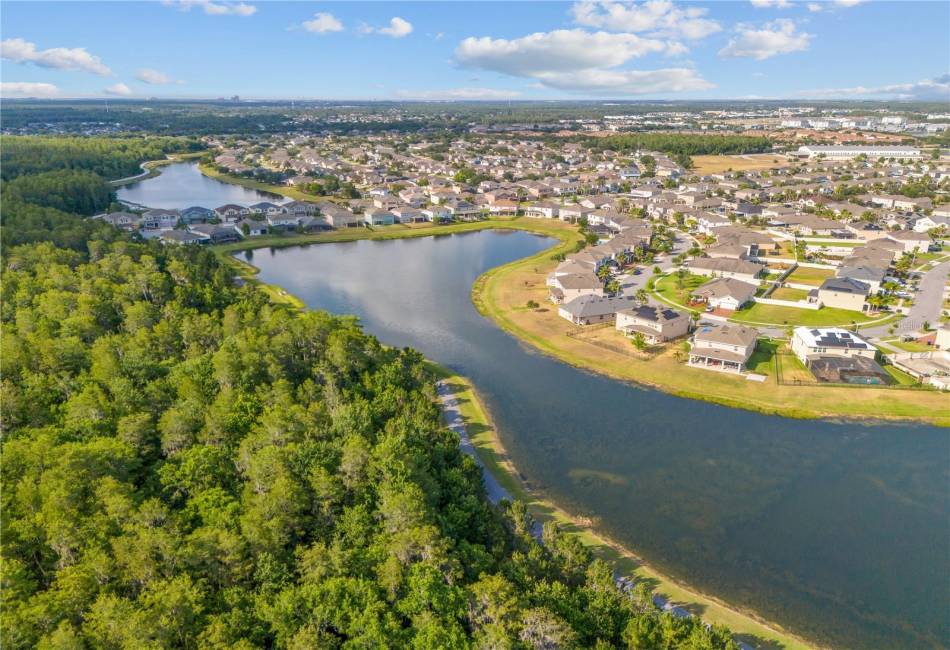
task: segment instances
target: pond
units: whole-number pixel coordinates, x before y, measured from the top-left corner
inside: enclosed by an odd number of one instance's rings
[[[181,162],[163,166],[159,175],[120,187],[117,191],[118,199],[150,208],[181,209],[196,205],[209,208],[213,208],[230,203],[246,206],[263,201],[269,201],[280,204],[287,200],[282,196],[216,180],[201,174],[197,162]]]
[[[525,232],[485,231],[437,237],[328,244],[240,253],[259,269],[262,281],[280,285],[315,308],[359,316],[365,327],[388,344],[412,347],[473,380],[489,408],[513,462],[532,485],[575,514],[591,518],[597,527],[674,577],[736,605],[748,607],[800,634],[839,647],[941,647],[948,638],[950,527],[948,523],[950,432],[935,427],[784,419],[675,397],[573,368],[526,347],[477,313],[470,301],[470,285],[484,270],[543,250],[555,242]]]

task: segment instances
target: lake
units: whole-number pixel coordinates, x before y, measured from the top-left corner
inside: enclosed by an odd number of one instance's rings
[[[246,206],[263,201],[269,201],[280,204],[286,201],[285,197],[267,192],[263,192],[216,180],[203,175],[199,170],[197,162],[180,162],[162,167],[160,175],[122,186],[117,191],[118,199],[151,208],[178,209],[194,206],[213,208],[230,203]]]
[[[470,285],[484,270],[543,250],[555,241],[523,232],[483,231],[445,236],[383,241],[363,241],[244,252],[239,255],[261,269],[260,280],[285,287],[312,307],[359,316],[366,329],[388,344],[410,347],[472,379],[489,408],[509,455],[530,483],[574,514],[590,517],[599,529],[628,546],[664,572],[735,605],[748,607],[802,635],[840,648],[942,647],[948,639],[950,540],[950,431],[930,426],[842,423],[774,417],[670,396],[573,368],[523,345],[477,313],[470,301]]]

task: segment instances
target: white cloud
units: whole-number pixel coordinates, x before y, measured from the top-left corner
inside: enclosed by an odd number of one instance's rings
[[[811,2],[806,5],[808,10],[813,13],[819,13],[824,9],[820,3]]]
[[[147,68],[143,68],[138,70],[135,76],[136,79],[145,83],[153,85],[160,85],[176,83],[169,75],[158,70]]]
[[[163,0],[163,4],[170,6],[176,6],[183,11],[190,11],[192,7],[199,7],[208,15],[219,15],[250,16],[257,12],[256,6],[241,2],[234,3],[230,2],[215,2],[211,0]]]
[[[614,69],[632,59],[649,54],[675,51],[680,44],[642,37],[627,33],[590,32],[576,29],[537,33],[515,39],[467,38],[455,49],[455,60],[461,66],[492,71],[513,76],[533,79],[547,87],[572,92],[605,95],[621,95],[704,90],[713,87],[691,68],[676,68],[648,71]]]
[[[25,82],[2,82],[0,85],[0,97],[7,97],[11,98],[20,97],[52,97],[58,94],[59,90],[55,85],[47,83]]]
[[[800,93],[801,96],[811,98],[838,97],[852,97],[861,96],[926,101],[939,101],[950,102],[950,72],[935,78],[909,83],[867,87],[861,86],[846,88],[813,90]]]
[[[339,32],[343,30],[343,26],[342,22],[330,13],[320,12],[315,14],[313,19],[303,22],[302,26],[307,32],[322,34],[334,32]]]
[[[867,0],[833,0],[833,3],[841,7],[853,7],[866,1]]]
[[[608,68],[620,65],[631,59],[652,53],[675,52],[678,45],[664,41],[644,38],[631,34],[616,34],[604,32],[591,33],[578,29],[536,33],[516,39],[493,39],[489,37],[470,37],[463,40],[455,50],[455,58],[463,66],[491,70],[517,76],[534,76],[539,73],[553,71],[576,71],[597,68]]]
[[[103,76],[110,76],[112,72],[101,60],[98,56],[92,55],[83,48],[52,48],[44,50],[38,50],[35,44],[20,38],[4,39],[0,44],[0,57],[19,63],[32,63],[42,67],[69,70],[80,70]]]
[[[575,21],[581,25],[620,32],[646,32],[653,36],[694,40],[700,39],[720,31],[722,26],[716,21],[705,17],[707,9],[695,7],[681,8],[669,0],[649,0],[639,3],[610,0],[584,0],[573,5],[572,10]]]
[[[111,95],[123,96],[127,96],[132,94],[132,90],[125,84],[120,82],[113,85],[103,90],[105,93]]]
[[[402,38],[412,33],[413,27],[411,23],[400,17],[393,17],[390,21],[389,26],[377,29],[376,31],[380,34],[390,36],[394,38]]]
[[[740,24],[736,26],[737,36],[731,39],[727,45],[718,52],[719,56],[727,58],[748,57],[758,60],[764,60],[777,55],[807,50],[813,37],[811,34],[797,31],[795,23],[787,19],[779,19],[766,24],[759,28],[746,24]]]
[[[792,7],[792,2],[789,0],[750,0],[752,5],[757,8],[779,8],[783,9]]]
[[[497,100],[514,98],[521,95],[520,91],[475,87],[463,87],[454,89],[438,90],[429,90],[421,91],[401,90],[396,93],[399,97],[407,99],[434,100]]]

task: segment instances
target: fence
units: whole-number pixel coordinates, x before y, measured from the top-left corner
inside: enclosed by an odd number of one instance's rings
[[[785,357],[797,358],[794,354],[776,352],[773,357],[776,380],[777,385],[819,388],[829,387],[844,388],[868,388],[886,390],[905,390],[918,391],[922,390],[929,391],[936,390],[932,387],[918,383],[913,385],[889,384],[861,384],[826,382],[822,382],[814,378],[809,380],[799,379],[785,379],[782,369],[783,362],[780,358]]]
[[[614,323],[603,323],[574,329],[567,332],[567,336],[609,351],[625,355],[640,360],[649,360],[654,358],[662,352],[662,347],[658,346],[653,346],[643,351],[636,350],[631,342],[626,346],[614,342],[590,338],[596,331],[614,327]]]

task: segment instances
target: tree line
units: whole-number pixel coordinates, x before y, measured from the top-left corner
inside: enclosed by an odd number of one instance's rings
[[[38,220],[30,242],[6,249],[0,288],[2,458],[0,492],[4,581],[0,642],[5,648],[689,648],[737,648],[726,630],[656,610],[645,583],[630,593],[617,587],[611,568],[558,526],[545,525],[541,545],[531,535],[533,524],[522,503],[493,505],[487,500],[479,467],[458,449],[458,439],[441,421],[433,372],[414,350],[388,348],[361,330],[355,318],[276,306],[254,285],[237,285],[230,268],[206,249],[135,242],[115,231],[89,230],[82,246],[66,247]],[[29,193],[21,200],[35,210],[56,210],[62,220],[82,221],[77,215],[36,203]]]
[[[145,161],[165,158],[168,153],[192,152],[204,149],[202,142],[193,139],[165,137],[131,137],[115,138],[93,137],[27,136],[8,135],[3,137],[3,147],[0,153],[0,176],[4,181],[13,179],[21,175],[62,170],[85,171],[94,173],[107,179],[116,179],[141,173],[140,164]]]
[[[768,138],[759,136],[682,134],[660,133],[631,133],[599,137],[589,137],[584,140],[585,145],[597,151],[610,150],[626,153],[642,150],[663,152],[673,156],[686,157],[697,155],[723,155],[771,152],[771,142]]]

